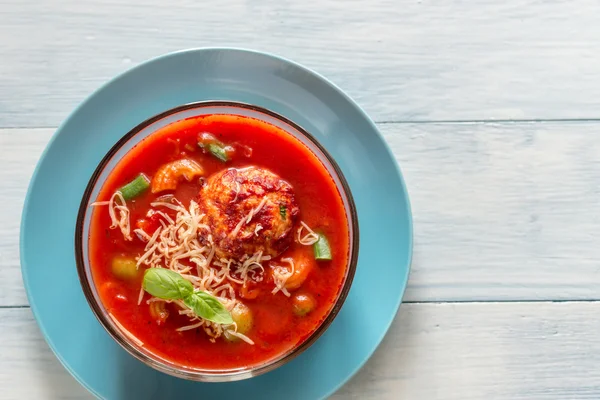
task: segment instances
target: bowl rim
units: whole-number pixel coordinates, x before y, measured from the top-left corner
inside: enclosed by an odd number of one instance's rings
[[[269,372],[289,362],[311,347],[328,328],[339,313],[347,297],[353,282],[358,262],[359,248],[359,222],[356,206],[349,185],[338,164],[321,143],[304,128],[287,117],[263,107],[243,102],[226,100],[207,100],[183,104],[169,109],[147,119],[137,125],[121,137],[108,151],[98,164],[90,178],[82,197],[75,224],[75,259],[79,281],[89,306],[100,324],[119,345],[136,359],[157,370],[176,377],[203,382],[228,382],[247,379]],[[336,185],[346,199],[349,211],[348,224],[353,230],[349,238],[351,250],[349,254],[344,282],[335,302],[325,318],[309,336],[298,345],[268,361],[249,368],[221,370],[208,370],[204,371],[192,369],[178,368],[175,364],[156,355],[152,357],[141,351],[121,332],[111,324],[101,306],[96,300],[92,290],[93,278],[86,273],[83,250],[84,242],[84,222],[91,195],[98,179],[112,158],[131,138],[150,125],[176,113],[192,109],[206,107],[228,107],[245,109],[268,115],[290,126],[311,142],[323,155],[331,166],[341,185]],[[146,137],[152,136],[153,132]]]

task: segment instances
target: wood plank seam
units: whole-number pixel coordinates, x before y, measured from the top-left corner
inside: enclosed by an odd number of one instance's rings
[[[387,125],[402,124],[407,125],[432,124],[502,124],[537,123],[541,124],[562,123],[600,123],[600,118],[559,118],[555,119],[547,118],[542,119],[472,119],[440,120],[373,120],[373,123],[377,125]],[[0,130],[10,131],[11,130],[29,130],[40,129],[57,130],[59,126],[0,126]]]

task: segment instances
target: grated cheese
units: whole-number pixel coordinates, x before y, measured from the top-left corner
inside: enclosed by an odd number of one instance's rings
[[[237,201],[239,195],[240,189],[241,191],[240,183],[236,181],[235,182],[236,187],[235,190],[235,195],[234,199],[231,200],[230,203],[233,203]]]
[[[181,327],[176,329],[176,331],[180,331],[179,332],[188,330],[195,329],[203,325],[204,323],[204,321],[197,322],[199,323]]]
[[[238,332],[234,330],[228,329],[230,330],[226,330],[226,334],[237,337],[249,344],[252,345],[256,344],[250,338],[245,335]]]
[[[245,285],[250,281],[259,282],[263,281],[265,272],[264,261],[271,261],[271,256],[263,256],[262,250],[250,255],[246,254],[240,260],[228,259],[217,259],[214,254],[216,250],[210,228],[205,222],[205,216],[196,202],[192,200],[187,208],[172,196],[165,196],[150,204],[152,208],[146,213],[149,217],[157,215],[160,226],[153,232],[147,232],[142,229],[136,229],[132,231],[145,244],[143,252],[136,257],[136,267],[167,268],[178,273],[192,284],[195,290],[202,290],[216,297],[230,312],[236,304],[235,285]],[[254,345],[252,339],[238,332],[236,324],[226,325],[217,324],[199,317],[180,300],[165,302],[175,304],[179,308],[178,313],[189,318],[189,324],[178,328],[180,332],[199,328],[203,330],[212,342],[224,334],[237,337],[249,344]],[[107,205],[113,229],[118,227],[126,240],[132,240],[130,228],[130,212],[120,192],[116,192],[109,201],[92,203],[92,207]],[[280,260],[290,265],[271,265],[274,284],[273,294],[280,292],[289,297],[290,293],[285,288],[286,281],[295,273],[294,261],[290,258],[284,258]],[[234,236],[260,212],[268,200],[264,196],[260,203],[241,219],[231,235]],[[298,231],[298,241],[305,245],[312,244],[318,240],[318,236],[303,222]],[[119,328],[139,346],[144,345],[111,316]],[[138,299],[138,306],[144,301],[145,292],[142,286]],[[258,223],[253,231],[256,236],[264,227]],[[164,300],[150,296],[146,304]],[[302,237],[303,229],[308,232]],[[240,190],[236,186],[236,194]]]
[[[203,222],[205,217],[195,201],[191,201],[188,208],[173,198],[166,201],[151,202],[152,213],[160,216],[161,226],[150,236],[147,231],[137,236],[146,241],[144,252],[137,257],[137,264],[155,268],[168,268],[178,273],[192,284],[195,290],[202,290],[218,298],[221,303],[232,309],[236,301],[236,293],[232,284],[243,284],[249,279],[260,281],[264,272],[261,262],[270,260],[271,256],[262,256],[262,251],[240,261],[223,259],[215,260],[215,250],[209,226]],[[182,331],[199,328],[203,329],[212,341],[224,334],[225,329],[236,331],[236,326],[224,327],[198,317],[182,301],[174,301],[180,307],[179,314],[190,318],[190,324],[176,329]],[[206,240],[204,245],[199,242],[203,236]],[[253,212],[261,211],[258,206]],[[171,214],[162,211],[168,209]]]
[[[137,305],[139,306],[141,303],[143,299],[145,291],[143,287],[142,288],[141,286],[140,291],[138,298],[138,301]]]
[[[97,202],[92,203],[91,206],[101,206],[108,205],[109,215],[111,219],[111,229],[119,228],[125,240],[131,241],[132,239],[130,232],[130,224],[129,215],[130,213],[125,200],[120,192],[116,191],[111,197],[109,201]]]
[[[232,260],[229,260],[235,264],[234,275],[240,277],[237,281],[239,283],[245,284],[248,279],[249,279],[259,282],[263,281],[264,269],[261,262],[270,260],[272,256],[262,256],[262,251],[259,251],[252,256],[247,258],[242,262],[236,262]],[[235,282],[235,278],[233,278]]]
[[[146,233],[146,232],[139,228],[138,228],[134,230],[134,232],[138,237],[140,240],[145,241],[149,241],[151,238],[151,236]]]
[[[249,223],[256,214],[258,214],[266,202],[267,201],[267,197],[263,197],[263,198],[259,204],[255,209],[251,210],[247,218],[246,223],[247,224]]]
[[[254,216],[258,214],[265,204],[267,200],[267,197],[263,197],[263,198],[259,204],[256,208],[250,210],[246,216],[242,217],[242,218],[238,223],[234,229],[230,234],[231,238],[236,237],[239,232],[244,224],[246,224],[250,223],[250,222]]]
[[[299,243],[307,246],[312,245],[318,241],[319,237],[307,224],[302,221],[301,222],[301,226],[297,231],[297,238]],[[302,236],[302,230],[305,229],[309,232],[306,235]]]
[[[272,264],[273,270],[273,279],[275,283],[275,287],[271,293],[275,294],[281,291],[285,296],[290,297],[290,294],[285,287],[285,285],[290,277],[294,274],[295,270],[294,262],[292,258],[283,258],[280,260],[286,262],[290,265],[289,269],[283,266]]]

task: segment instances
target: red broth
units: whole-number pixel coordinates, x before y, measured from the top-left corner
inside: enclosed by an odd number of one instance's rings
[[[145,292],[141,305],[137,305],[143,278],[143,267],[134,279],[124,280],[115,276],[111,269],[112,259],[117,256],[138,256],[144,253],[145,242],[134,235],[132,241],[125,241],[120,229],[111,229],[111,220],[106,207],[95,207],[92,216],[89,243],[93,280],[105,308],[114,318],[143,344],[144,348],[160,357],[183,367],[207,370],[217,370],[250,367],[264,363],[289,351],[307,339],[327,317],[339,295],[347,272],[349,256],[349,234],[348,223],[340,194],[331,176],[316,156],[300,141],[278,127],[252,118],[230,115],[209,115],[178,121],[159,130],[140,142],[121,159],[101,189],[97,201],[107,201],[115,191],[142,173],[151,178],[162,164],[185,157],[194,160],[204,168],[206,177],[227,168],[240,168],[252,165],[268,169],[292,185],[300,212],[291,233],[295,238],[283,254],[270,261],[277,262],[286,257],[314,257],[312,246],[299,245],[296,236],[300,221],[321,232],[328,238],[333,257],[332,261],[318,261],[299,290],[291,291],[291,298],[280,292],[272,295],[273,280],[268,278],[253,285],[260,291],[255,299],[240,299],[252,311],[254,324],[246,335],[253,341],[254,346],[241,340],[233,342],[220,337],[212,341],[201,328],[177,332],[178,327],[190,325],[189,318],[178,314],[179,306],[167,303],[168,318],[159,325],[152,315],[147,301],[151,296]],[[234,146],[236,154],[225,164],[210,154],[202,152],[197,143],[200,132],[210,132],[222,142]],[[164,193],[153,194],[149,189],[140,196],[128,201],[132,230],[136,221],[145,218],[151,202]],[[186,206],[199,197],[200,181],[180,182],[172,194]],[[298,294],[308,294],[316,300],[315,308],[306,316],[298,316],[293,311],[293,297]],[[235,294],[240,295],[241,287],[237,285]],[[247,149],[252,149],[250,158]]]

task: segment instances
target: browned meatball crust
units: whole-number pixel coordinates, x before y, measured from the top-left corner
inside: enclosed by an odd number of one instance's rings
[[[266,169],[255,167],[248,167],[240,169],[232,168],[218,172],[211,176],[200,191],[200,204],[206,214],[216,249],[216,257],[240,259],[244,255],[252,255],[259,251],[274,257],[283,252],[289,245],[292,238],[291,231],[299,211],[296,203],[292,186],[277,175]]]

